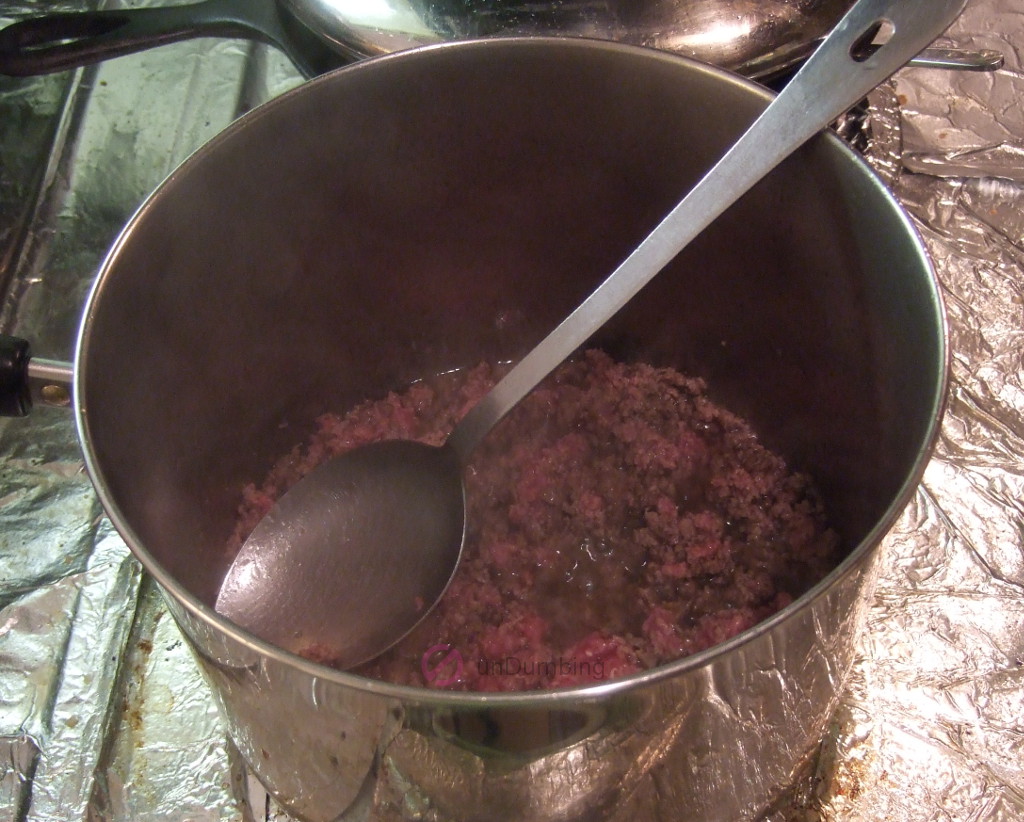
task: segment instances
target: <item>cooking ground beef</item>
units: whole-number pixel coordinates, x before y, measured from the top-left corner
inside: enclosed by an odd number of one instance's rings
[[[665,368],[617,362],[594,349],[559,368],[486,437],[466,470],[468,532],[462,562],[443,600],[412,633],[388,652],[358,669],[361,674],[397,683],[458,690],[513,691],[566,687],[624,676],[713,646],[752,626],[782,608],[828,572],[838,559],[838,537],[826,524],[823,509],[810,481],[761,445],[747,423],[708,399],[704,382]],[[234,551],[280,495],[311,468],[332,455],[372,441],[400,437],[440,445],[456,423],[498,380],[505,368],[486,364],[418,382],[404,391],[360,405],[344,416],[323,415],[313,436],[279,462],[260,486],[247,486],[230,549]],[[308,657],[331,664],[329,649],[308,648]]]

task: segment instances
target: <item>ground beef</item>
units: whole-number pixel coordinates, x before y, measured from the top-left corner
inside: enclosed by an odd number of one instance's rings
[[[600,351],[590,351],[559,368],[482,442],[466,471],[468,530],[463,559],[447,594],[426,620],[392,650],[358,669],[364,675],[404,684],[461,690],[506,691],[563,687],[619,677],[700,651],[736,635],[788,604],[835,565],[839,545],[810,482],[761,445],[748,424],[707,399],[705,383],[666,368],[615,362]],[[344,416],[325,415],[312,439],[283,459],[260,486],[247,487],[232,545],[234,551],[276,498],[313,466],[332,455],[377,439],[408,438],[440,445],[458,419],[501,377],[502,368],[486,364],[417,383],[403,392],[361,405]],[[329,650],[311,647],[308,657],[330,663]]]

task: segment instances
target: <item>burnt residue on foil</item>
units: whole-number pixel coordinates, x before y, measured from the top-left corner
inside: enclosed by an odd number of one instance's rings
[[[947,46],[1000,49],[1007,65],[990,75],[908,68],[840,125],[909,210],[935,261],[946,303],[952,355],[949,403],[935,455],[912,502],[884,542],[857,662],[827,736],[765,815],[773,822],[847,821],[1024,820],[1024,509],[1024,359],[1024,117],[1021,113],[1024,16],[1016,0],[972,0],[945,39]],[[26,420],[0,421],[0,803],[21,820],[287,820],[233,754],[206,688],[160,598],[105,518],[85,477],[70,415],[47,408]],[[4,289],[1,328],[31,337],[40,357],[69,357],[82,298],[110,240],[146,194],[185,155],[242,111],[299,81],[293,69],[273,50],[232,42],[196,41],[157,49],[79,72],[20,80],[0,79],[0,284]],[[376,767],[391,778],[358,800],[352,819],[443,818],[405,789],[397,762],[415,753],[416,738],[399,733]],[[637,779],[613,817],[660,819],[655,809],[672,786]],[[3,18],[69,5],[42,3],[3,9]]]

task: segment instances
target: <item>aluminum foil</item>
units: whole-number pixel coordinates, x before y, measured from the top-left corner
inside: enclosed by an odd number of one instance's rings
[[[904,113],[905,165],[914,171],[944,177],[998,177],[1024,183],[1024,108],[1021,104],[1021,57],[1024,8],[1013,0],[987,0],[970,3],[962,16],[946,35],[942,44],[967,49],[993,49],[1004,54],[1006,65],[1002,71],[963,74],[955,78],[955,86],[941,71],[905,72],[898,89]]]
[[[1007,66],[992,74],[907,69],[840,125],[911,212],[936,263],[947,302],[953,363],[949,405],[938,446],[915,499],[885,542],[876,596],[847,693],[822,744],[766,816],[771,820],[1024,821],[1024,391],[1024,155],[1024,83],[1020,61],[1024,22],[1019,0],[973,0],[943,44],[1003,51]],[[0,818],[35,820],[287,820],[237,759],[199,674],[153,586],[104,519],[83,470],[72,423],[65,411],[40,409],[27,419],[0,423]],[[180,160],[241,112],[301,81],[294,69],[275,51],[241,42],[202,40],[165,47],[76,72],[23,80],[0,79],[0,329],[28,336],[39,356],[69,359],[84,294],[109,243],[147,194]],[[401,797],[364,797],[359,818],[393,818]],[[0,24],[23,13],[82,7],[81,3],[25,2],[0,9]],[[656,787],[638,791],[627,815],[652,819]]]

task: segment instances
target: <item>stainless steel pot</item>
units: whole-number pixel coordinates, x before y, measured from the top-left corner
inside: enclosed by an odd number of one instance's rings
[[[852,5],[852,0],[559,0],[547,4],[520,0],[379,0],[361,3],[332,0],[207,0],[189,5],[49,15],[25,20],[0,31],[0,74],[25,75],[62,70],[175,41],[203,36],[247,38],[270,43],[282,49],[305,75],[311,77],[360,57],[380,55],[424,44],[491,36],[560,35],[602,38],[670,50],[753,76],[767,75],[800,61]]]
[[[879,542],[914,491],[936,432],[947,372],[943,314],[931,266],[908,218],[866,165],[834,136],[817,137],[735,205],[630,304],[594,341],[618,356],[672,365],[707,378],[716,397],[753,421],[766,441],[817,477],[850,553],[836,571],[776,617],[707,652],[620,681],[549,693],[460,694],[394,686],[318,666],[263,643],[216,615],[210,606],[229,560],[225,550],[241,488],[302,437],[316,416],[429,372],[525,352],[625,255],[767,102],[767,92],[733,75],[665,53],[587,40],[503,39],[431,47],[363,62],[303,85],[235,123],[176,170],[135,215],[105,261],[87,305],[76,354],[75,408],[87,469],[116,528],[158,583],[212,688],[234,741],[255,773],[289,811],[311,820],[383,818],[550,820],[629,818],[639,806],[694,820],[747,819],[763,809],[820,737],[843,684],[864,619]]]

